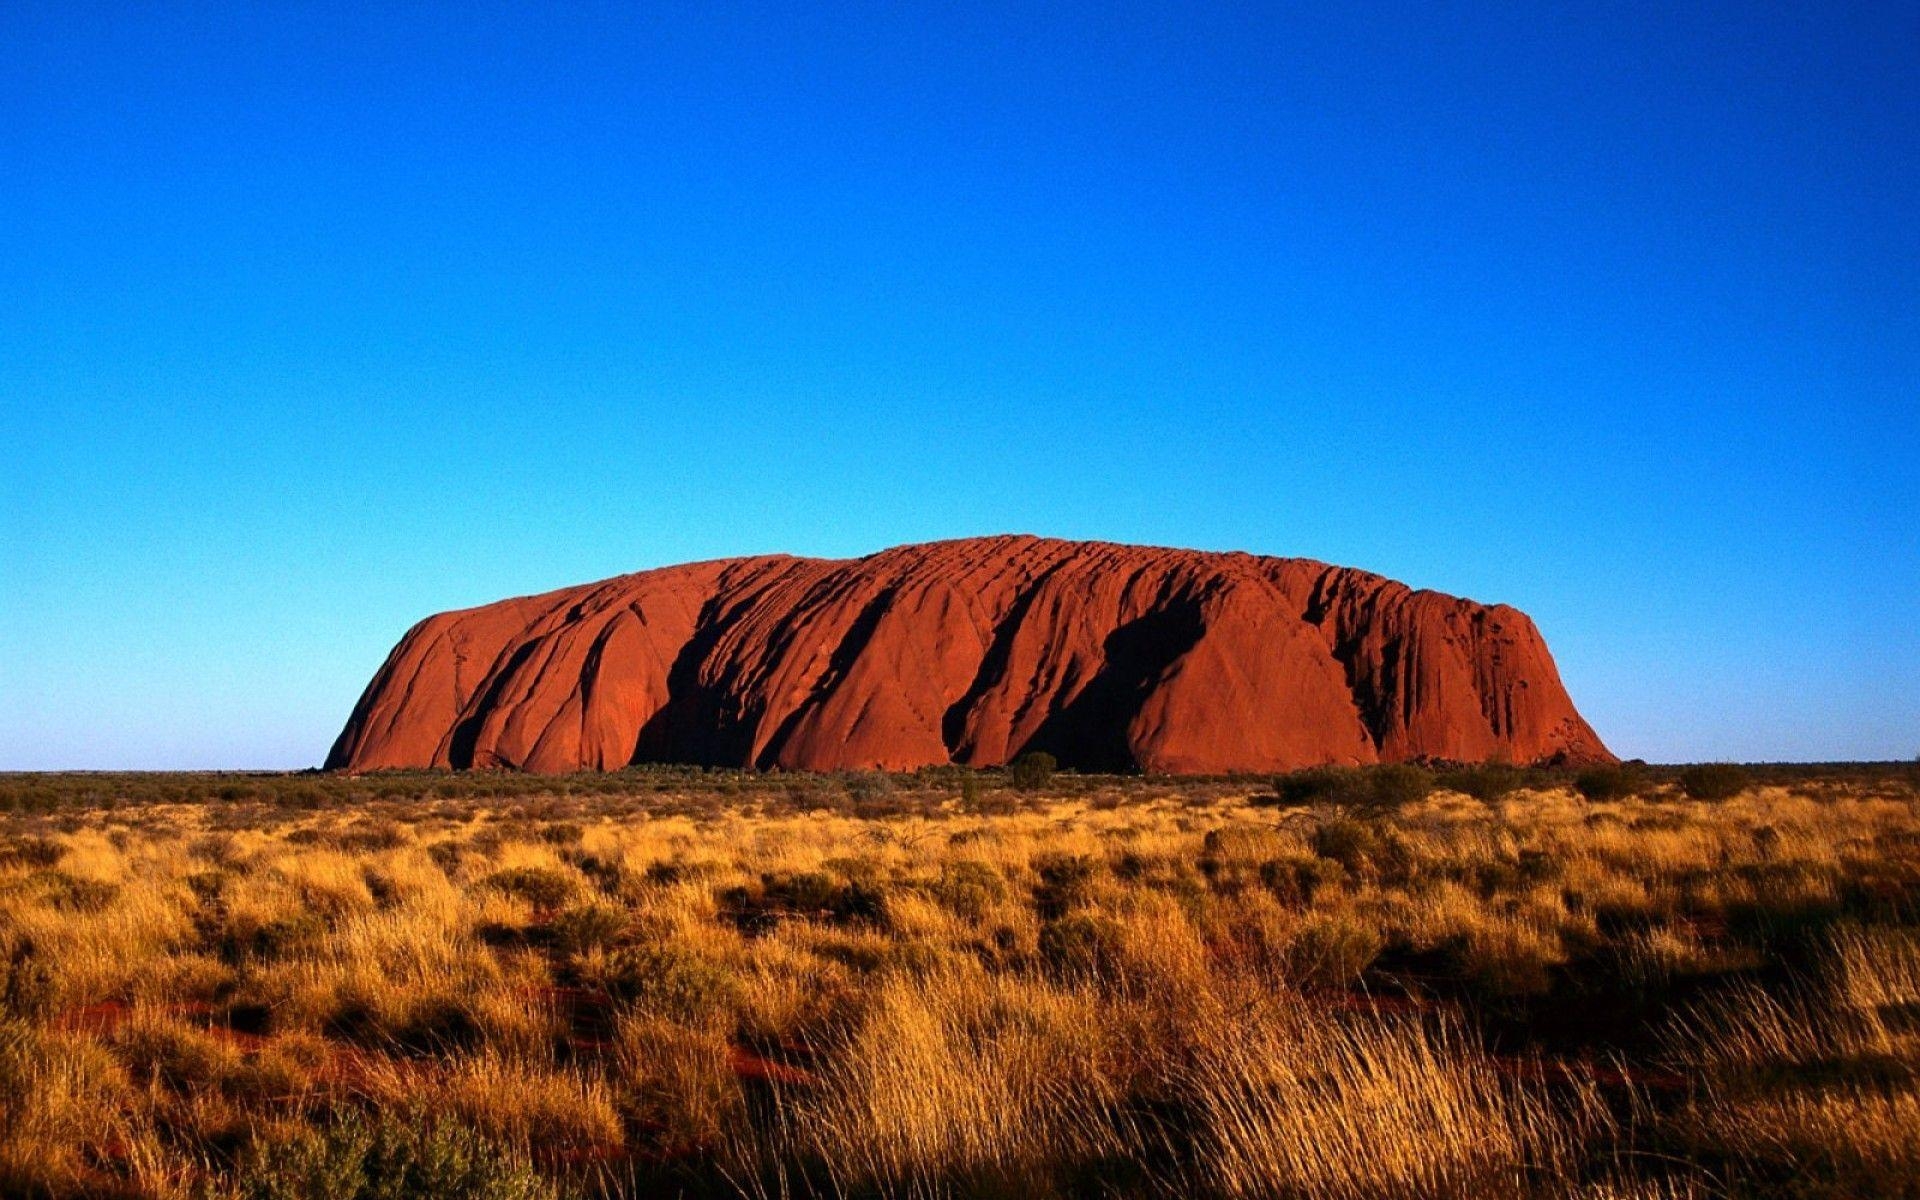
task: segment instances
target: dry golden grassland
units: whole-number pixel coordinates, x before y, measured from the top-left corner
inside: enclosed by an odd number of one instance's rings
[[[1599,783],[1548,773],[1457,776],[1387,796],[1296,781],[1060,778],[1019,793],[1000,775],[758,777],[661,771],[569,778],[92,776],[0,778],[0,1194],[261,1197],[833,1196],[1612,1197],[1920,1195],[1920,790],[1906,768],[1736,778],[1730,798],[1694,799],[1657,774]]]

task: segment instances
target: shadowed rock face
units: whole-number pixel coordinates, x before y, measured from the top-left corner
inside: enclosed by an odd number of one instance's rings
[[[409,630],[370,684],[328,756],[329,768],[472,767],[558,772],[656,761],[816,770],[998,764],[1041,749],[1079,769],[1202,773],[1415,759],[1612,760],[1571,703],[1535,625],[1515,608],[1483,605],[1312,561],[1006,536],[906,546],[847,561],[765,556],[681,565],[430,617]]]

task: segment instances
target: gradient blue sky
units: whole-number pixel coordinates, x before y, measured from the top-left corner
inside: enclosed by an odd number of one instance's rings
[[[571,5],[87,5],[9,0],[0,17],[0,768],[315,765],[394,639],[425,613],[687,559],[776,550],[848,556],[903,542],[1006,530],[1318,557],[1532,612],[1578,703],[1617,752],[1656,759],[1913,757],[1920,749],[1920,13],[1914,4],[1599,6],[1584,16],[1538,6],[898,6],[820,11]]]

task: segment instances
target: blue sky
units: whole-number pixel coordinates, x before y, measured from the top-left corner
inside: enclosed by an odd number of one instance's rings
[[[394,639],[425,613],[683,560],[774,550],[842,556],[921,539],[1010,531],[1311,556],[1530,611],[1579,704],[1617,752],[1656,759],[1913,757],[1920,733],[1920,10],[1909,4],[1614,6],[1580,15],[1534,5],[741,8],[561,5],[86,6],[13,0],[0,21],[0,768],[315,765]]]

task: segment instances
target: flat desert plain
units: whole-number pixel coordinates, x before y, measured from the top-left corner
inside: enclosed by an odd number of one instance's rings
[[[603,774],[16,775],[0,777],[0,1193],[29,1196],[254,1197],[846,1196],[1481,1197],[1890,1196],[1920,1193],[1920,783],[1911,764],[1821,767],[1384,768],[1222,778],[1076,776],[1025,761],[1012,770],[823,775],[639,769]]]

